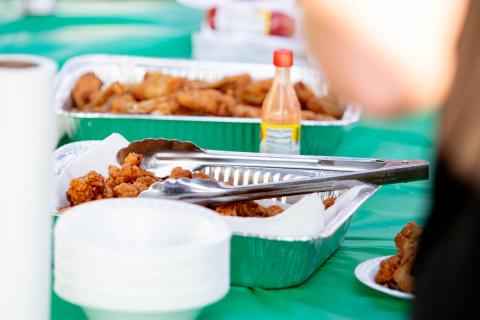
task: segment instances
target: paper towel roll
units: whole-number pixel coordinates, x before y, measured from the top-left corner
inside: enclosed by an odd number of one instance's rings
[[[0,55],[0,213],[0,319],[19,320],[32,319],[49,320],[50,295],[51,239],[53,189],[52,164],[55,126],[53,110],[51,104],[56,68],[56,64],[48,59],[27,55]]]
[[[56,0],[24,0],[25,12],[30,15],[50,15],[54,13],[56,4]]]

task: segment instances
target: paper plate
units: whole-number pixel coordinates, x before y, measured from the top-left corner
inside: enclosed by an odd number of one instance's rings
[[[387,294],[396,298],[409,300],[414,299],[414,295],[410,293],[407,293],[392,289],[385,285],[377,284],[374,280],[377,273],[379,269],[380,263],[383,260],[391,256],[384,256],[367,260],[361,263],[357,266],[355,270],[355,274],[358,280],[367,286],[373,289],[381,292]]]

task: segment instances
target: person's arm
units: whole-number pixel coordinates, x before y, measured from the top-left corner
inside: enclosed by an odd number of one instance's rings
[[[320,63],[335,91],[348,100],[362,105],[373,114],[388,116],[426,106],[436,106],[442,102],[449,90],[456,68],[456,50],[458,37],[462,27],[468,0],[303,0],[299,0],[304,10],[306,37],[311,51]]]

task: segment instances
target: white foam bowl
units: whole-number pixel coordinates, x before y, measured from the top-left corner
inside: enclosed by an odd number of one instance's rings
[[[167,315],[169,319],[189,319],[196,316],[201,308],[220,299],[228,292],[230,279],[230,244],[231,232],[220,217],[209,209],[182,202],[151,199],[110,199],[91,202],[74,207],[59,218],[55,227],[55,291],[63,299],[83,307],[90,319],[160,319]]]

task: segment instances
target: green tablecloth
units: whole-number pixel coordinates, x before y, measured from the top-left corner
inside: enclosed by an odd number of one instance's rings
[[[394,253],[393,237],[408,220],[423,221],[428,210],[431,187],[429,182],[417,182],[408,184],[384,187],[357,211],[343,246],[304,284],[294,288],[279,290],[265,290],[250,288],[232,287],[226,298],[204,310],[199,319],[349,319],[398,319],[408,317],[410,304],[376,292],[360,284],[356,279],[353,272],[356,265],[366,259]],[[168,1],[146,2],[86,2],[61,2],[56,16],[20,18],[15,16],[15,12],[0,6],[0,53],[29,53],[45,55],[56,59],[60,64],[74,55],[90,53],[107,53],[170,57],[189,57],[191,52],[190,34],[200,26],[201,14]],[[436,114],[425,114],[393,121],[383,122],[365,118],[349,132],[337,154],[345,156],[433,160],[435,145]],[[81,309],[64,301],[52,293],[52,320],[75,320],[86,319]]]

